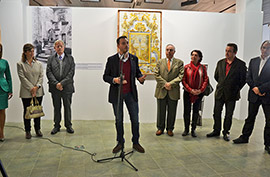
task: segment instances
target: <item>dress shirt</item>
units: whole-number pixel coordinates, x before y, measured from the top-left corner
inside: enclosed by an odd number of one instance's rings
[[[123,62],[126,62],[128,60],[129,56],[129,53],[127,57],[122,59]],[[121,59],[122,56],[119,52],[118,54],[120,59]],[[126,55],[124,54],[123,54],[124,56]]]
[[[260,63],[258,75],[260,75],[260,74],[262,70],[262,69],[269,58],[270,56],[266,57],[264,60],[261,56],[260,59],[261,57]]]
[[[61,55],[57,54],[59,60],[60,66],[60,76],[62,76],[62,62],[65,55],[65,53],[64,53],[60,56]],[[60,58],[61,56],[61,60]]]
[[[226,76],[227,76],[229,72],[234,61],[234,58],[233,60],[229,65],[227,58],[226,60]]]

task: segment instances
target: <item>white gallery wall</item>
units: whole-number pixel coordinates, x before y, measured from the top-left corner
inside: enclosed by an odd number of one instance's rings
[[[175,45],[176,49],[175,57],[183,60],[185,64],[190,63],[190,52],[194,49],[199,49],[204,53],[203,62],[209,65],[208,72],[211,84],[215,87],[216,83],[213,78],[214,69],[218,60],[224,57],[226,44],[233,41],[239,45],[239,51],[238,56],[248,63],[250,57],[256,56],[260,54],[259,47],[261,42],[262,30],[262,12],[253,9],[249,11],[246,7],[251,0],[242,0],[247,3],[238,5],[239,13],[235,14],[196,12],[162,10],[162,57],[165,57],[165,48],[166,44],[171,43]],[[107,101],[109,85],[102,80],[103,71],[108,56],[116,54],[117,23],[117,14],[119,9],[113,8],[73,8],[72,9],[72,53],[77,63],[102,63],[102,70],[81,70],[77,69],[75,75],[75,88],[76,92],[73,96],[72,111],[73,119],[78,120],[113,120],[114,118],[111,105]],[[4,46],[4,56],[9,62],[12,74],[14,95],[9,103],[9,107],[7,111],[7,122],[22,122],[22,103],[18,96],[19,90],[19,81],[16,69],[16,63],[21,59],[22,47],[25,43],[32,41],[32,7],[29,7],[26,0],[0,0],[0,23],[2,34],[2,42]],[[143,86],[138,83],[140,119],[141,122],[156,122],[156,100],[154,97],[155,85],[156,83],[152,76],[149,76]],[[42,119],[53,119],[53,108],[50,94],[47,90],[47,79],[45,75],[44,82],[45,93],[43,104],[46,116]],[[237,103],[234,117],[240,119],[244,119],[247,111],[247,85],[243,92],[242,100]],[[214,93],[206,97],[203,118],[212,118],[214,99]],[[183,100],[181,99],[178,103],[177,119],[183,118]],[[251,22],[244,18],[247,16],[253,20]],[[129,123],[128,116],[125,116],[125,121]],[[249,40],[253,40],[252,44],[249,44]],[[245,49],[249,49],[246,55]],[[181,98],[183,92],[181,87]]]

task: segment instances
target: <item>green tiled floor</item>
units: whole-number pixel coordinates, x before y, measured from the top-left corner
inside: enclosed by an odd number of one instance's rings
[[[226,143],[221,137],[217,138],[206,138],[206,134],[212,131],[213,119],[203,119],[203,126],[197,128],[198,138],[193,138],[190,136],[184,137],[180,136],[183,130],[183,119],[176,120],[175,136],[171,137],[165,134],[158,137],[155,134],[156,128],[154,123],[140,123],[141,144],[146,150],[146,154],[141,154],[136,152],[127,158],[140,170],[136,173],[127,163],[117,159],[107,163],[97,163],[93,162],[88,154],[64,148],[58,145],[53,144],[46,140],[33,137],[30,141],[24,138],[24,132],[19,129],[8,127],[5,128],[6,141],[0,144],[0,158],[7,172],[10,177],[71,177],[97,176],[106,177],[183,177],[195,176],[193,177],[210,176],[214,177],[219,176],[226,177],[269,176],[270,172],[270,155],[264,151],[263,138],[263,131],[264,123],[263,119],[257,121],[253,134],[248,144],[238,145],[233,144],[232,141]],[[45,137],[49,138],[56,142],[72,147],[84,145],[86,151],[98,153],[94,159],[99,159],[114,156],[111,152],[115,144],[115,134],[114,121],[73,121],[73,127],[75,131],[73,135],[66,133],[64,127],[60,132],[55,135],[50,134],[52,127],[52,121],[46,120],[42,120],[42,131]],[[230,137],[233,139],[239,136],[244,122],[234,119]],[[130,124],[125,124],[125,137],[126,139],[125,150],[128,151],[132,150]],[[22,123],[7,123],[7,125],[23,127]]]

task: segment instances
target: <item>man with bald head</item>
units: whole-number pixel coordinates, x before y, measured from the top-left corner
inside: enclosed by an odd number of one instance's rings
[[[75,73],[75,67],[74,58],[70,55],[64,52],[65,48],[63,40],[57,40],[54,44],[54,48],[56,53],[49,57],[47,64],[46,74],[48,79],[49,88],[49,92],[51,92],[53,102],[54,110],[54,127],[51,133],[53,135],[60,131],[61,114],[61,110],[62,102],[63,100],[64,110],[64,116],[66,131],[69,133],[75,133],[72,127],[71,118],[71,109],[72,95],[74,92],[74,82],[73,78]]]
[[[160,59],[157,63],[155,71],[155,78],[157,82],[155,93],[155,97],[157,98],[157,127],[156,136],[162,135],[166,127],[167,133],[170,136],[174,136],[173,131],[175,122],[177,105],[178,101],[180,98],[180,83],[183,77],[184,73],[184,64],[182,60],[174,58],[175,50],[176,52],[174,45],[168,44],[166,47],[166,58]],[[167,122],[165,127],[165,125],[166,113],[167,109]]]

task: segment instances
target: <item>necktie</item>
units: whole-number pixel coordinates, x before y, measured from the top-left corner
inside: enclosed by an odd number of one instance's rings
[[[62,56],[59,56],[60,70],[60,78],[62,75]]]
[[[168,59],[167,66],[168,67],[168,71],[170,71],[170,59]]]

